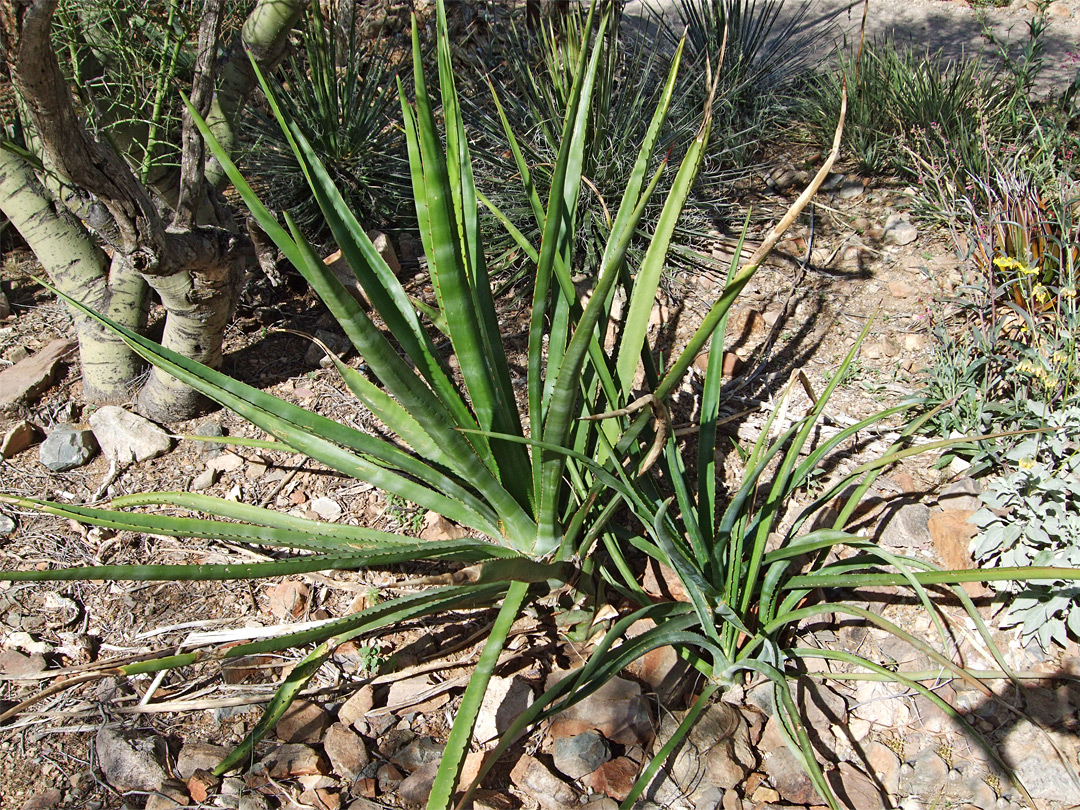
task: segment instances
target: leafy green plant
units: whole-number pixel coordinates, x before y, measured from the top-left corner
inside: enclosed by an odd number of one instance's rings
[[[303,52],[291,56],[274,75],[272,83],[278,104],[305,136],[348,204],[365,227],[407,226],[411,217],[407,159],[394,87],[397,68],[388,44],[360,35],[354,14],[346,27],[333,17],[325,19],[317,3],[307,13],[303,28]],[[303,170],[274,116],[254,111],[247,118],[244,135],[249,141],[243,165],[251,184],[274,210],[288,210],[308,238],[320,242],[331,237],[316,199],[312,195]]]
[[[623,21],[621,7],[615,6],[611,24],[593,40],[583,37],[587,16],[586,8],[575,5],[564,14],[554,15],[535,31],[512,25],[504,31],[502,68],[488,77],[495,106],[482,90],[466,106],[470,122],[481,136],[477,151],[478,175],[484,197],[498,213],[485,232],[493,252],[493,267],[527,267],[531,260],[514,239],[514,229],[535,245],[541,232],[529,200],[521,195],[521,178],[515,148],[529,168],[529,182],[544,196],[555,181],[556,160],[562,145],[562,113],[574,89],[574,72],[582,48],[598,47],[597,86],[581,140],[583,189],[572,210],[577,236],[574,254],[574,273],[593,273],[611,233],[617,203],[635,169],[635,156],[651,125],[651,113],[664,93],[669,55],[633,26]],[[699,93],[696,107],[680,99],[684,91],[677,85],[669,113],[659,134],[650,169],[655,169],[667,155],[681,155],[695,137],[705,96]],[[641,230],[652,231],[674,174],[666,172],[659,176],[657,188],[641,219]],[[629,250],[633,261],[640,261],[646,241],[636,239]],[[700,213],[685,210],[699,228],[706,224]],[[502,118],[509,122],[515,146],[507,137]],[[513,227],[506,229],[502,217]]]
[[[254,746],[342,642],[367,639],[397,622],[462,606],[501,605],[459,708],[428,806],[448,807],[487,683],[518,611],[536,593],[592,575],[588,552],[611,527],[624,495],[612,485],[636,465],[649,466],[650,449],[667,425],[649,416],[599,421],[581,417],[623,409],[631,401],[637,367],[642,361],[655,382],[654,357],[646,342],[648,318],[670,242],[709,134],[709,110],[671,185],[647,249],[632,279],[625,265],[628,247],[665,167],[648,171],[672,97],[678,61],[676,57],[616,210],[609,237],[594,269],[592,294],[583,306],[571,274],[576,244],[574,213],[581,187],[583,147],[602,54],[590,34],[594,18],[585,19],[547,206],[541,202],[507,121],[506,134],[519,164],[527,198],[544,235],[538,248],[515,234],[535,265],[524,390],[514,385],[488,277],[470,156],[450,59],[445,12],[439,3],[437,52],[443,135],[439,130],[422,65],[418,31],[413,27],[414,107],[399,89],[415,204],[437,306],[417,308],[372,244],[302,130],[266,83],[263,88],[343,254],[386,329],[379,329],[328,269],[288,211],[281,226],[200,121],[201,132],[260,225],[318,292],[364,360],[372,378],[333,358],[347,387],[397,438],[382,439],[285,402],[163,348],[70,300],[71,305],[109,327],[142,357],[263,429],[274,441],[231,439],[233,444],[276,449],[287,446],[344,475],[368,481],[387,493],[443,515],[469,530],[472,538],[430,543],[371,529],[312,521],[214,497],[181,493],[147,493],[117,498],[106,509],[0,495],[3,501],[111,529],[230,541],[308,552],[254,565],[110,566],[0,574],[17,580],[126,579],[234,579],[390,564],[419,559],[465,563],[424,592],[390,599],[313,629],[219,651],[219,659],[313,645],[290,673],[250,735],[215,769],[219,774],[249,758]],[[752,271],[744,272],[722,296],[694,345],[667,369],[658,402],[669,394]],[[626,287],[628,304],[615,348],[606,354],[599,337],[617,284]],[[114,672],[130,675],[192,665],[207,657],[203,650],[118,666]],[[436,345],[427,316],[446,332],[460,378]],[[166,506],[195,514],[180,518],[136,509]],[[602,42],[607,20],[600,21],[595,42]]]
[[[1056,409],[1042,402],[1027,401],[1028,421],[1041,423],[1046,433],[1025,439],[1006,453],[1006,474],[993,479],[981,497],[984,506],[970,518],[980,531],[972,543],[975,560],[987,569],[1005,566],[1080,566],[1080,407]],[[1054,641],[1064,647],[1068,636],[1080,637],[1080,588],[1065,581],[1048,579],[1024,583],[992,582],[993,588],[1008,595],[1009,603],[1002,627],[1019,625],[1023,639],[1036,641],[1045,651]]]
[[[1023,131],[1020,124],[1024,95],[1013,82],[1002,79],[978,59],[954,60],[910,46],[904,47],[890,40],[869,42],[855,58],[839,53],[839,74],[821,74],[813,84],[807,107],[807,119],[825,136],[839,103],[841,79],[851,90],[850,122],[844,142],[860,171],[876,174],[899,171],[927,184],[931,174],[955,192],[969,182],[969,178],[986,176],[988,144],[1003,148],[1005,143],[1016,142]]]
[[[1058,406],[1073,404],[1080,390],[1080,370],[1076,358],[1080,311],[1077,297],[1080,269],[1080,228],[1075,217],[1075,186],[1063,177],[1054,197],[1039,193],[1035,178],[1015,167],[997,171],[991,184],[977,184],[975,192],[959,206],[964,213],[955,222],[958,243],[966,244],[970,283],[958,295],[960,322],[937,324],[938,345],[928,378],[927,393],[932,402],[955,401],[956,406],[938,414],[933,421],[940,433],[1014,430],[1041,427],[1026,404],[1030,400]],[[984,454],[996,450],[985,443],[979,452]]]
[[[686,83],[683,98],[692,110],[702,101],[701,85],[692,78],[710,65],[719,67],[719,81],[713,131],[699,183],[703,188],[728,187],[735,171],[758,159],[767,142],[785,132],[801,89],[814,67],[818,41],[831,36],[832,20],[809,21],[810,3],[800,0],[785,13],[785,0],[679,0],[675,7],[677,18],[663,27],[670,40],[677,41],[685,31],[687,54]],[[840,108],[837,103],[825,114],[824,131],[831,133]]]

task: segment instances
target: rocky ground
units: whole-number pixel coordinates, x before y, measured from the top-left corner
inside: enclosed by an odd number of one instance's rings
[[[0,710],[43,693],[0,730],[0,807],[29,809],[130,807],[317,808],[324,810],[419,806],[425,800],[453,714],[492,616],[467,611],[342,648],[245,766],[217,781],[206,772],[245,734],[298,655],[269,655],[192,668],[160,677],[115,678],[106,663],[152,653],[248,640],[354,611],[402,587],[414,568],[244,583],[0,585]],[[911,220],[911,189],[839,172],[744,294],[727,333],[731,446],[756,439],[786,383],[804,374],[811,392],[819,392],[867,323],[871,329],[854,368],[829,406],[826,432],[917,392],[932,349],[929,327],[953,316],[949,301],[967,272],[946,235]],[[178,438],[181,433],[254,436],[252,428],[225,411],[166,429],[136,421],[130,408],[81,407],[67,313],[33,282],[34,263],[17,251],[4,256],[0,324],[0,485],[6,493],[84,503],[152,489],[201,491],[302,514],[441,539],[458,528],[286,452],[227,450]],[[993,631],[994,638],[1023,686],[990,679],[988,687],[942,676],[934,688],[982,733],[985,746],[931,700],[896,685],[808,673],[797,683],[799,700],[830,780],[847,806],[859,809],[953,807],[1058,810],[1080,804],[1077,676],[1080,656],[1075,646],[1047,654],[1017,642],[1016,632]],[[673,732],[694,689],[669,649],[656,651],[584,703],[517,742],[484,780],[475,807],[615,810],[647,759]],[[711,706],[639,807],[738,810],[821,805],[809,781],[779,735],[767,684],[748,682]],[[225,371],[325,415],[371,428],[337,379],[302,338],[269,330],[279,325],[335,339],[333,323],[305,289],[254,291],[230,332]],[[972,566],[968,545],[980,484],[928,453],[887,472],[870,492],[858,529],[892,549],[951,567]],[[0,568],[140,562],[219,562],[251,552],[164,537],[120,535],[6,507],[0,509]],[[476,772],[497,733],[550,682],[582,661],[588,646],[569,641],[552,608],[543,606],[517,623],[482,712],[465,775]],[[844,649],[905,670],[930,670],[933,662],[885,632],[839,617],[802,628],[802,646]],[[655,309],[653,326],[678,345],[717,294],[719,274],[673,275]],[[971,670],[994,669],[995,663],[957,600],[939,597],[951,652]],[[900,590],[885,588],[859,595],[860,604],[931,642],[937,636],[929,615]],[[782,209],[800,180],[803,162],[793,159],[754,181],[760,210]],[[866,435],[822,470],[822,483],[884,450],[891,436]],[[955,3],[914,0],[893,7],[971,15]],[[990,626],[1000,605],[977,585],[969,590]],[[406,274],[415,271],[415,241],[396,243]],[[645,587],[675,597],[663,571],[651,571]],[[730,453],[723,472],[729,482],[740,478],[738,453]],[[692,377],[678,395],[689,412],[697,389]],[[43,694],[45,687],[82,674],[87,682]],[[798,415],[810,400],[800,386],[788,412]],[[1060,1],[1055,25],[1073,19],[1074,6]],[[1028,795],[1010,781],[1002,762],[1017,775]],[[1022,20],[1023,8],[1000,10]]]

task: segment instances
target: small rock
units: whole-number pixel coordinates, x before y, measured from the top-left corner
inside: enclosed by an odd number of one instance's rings
[[[90,425],[105,455],[112,460],[123,462],[143,461],[161,456],[171,450],[172,440],[164,430],[149,420],[116,406],[103,406],[89,416]]]
[[[196,803],[201,803],[206,801],[207,797],[213,793],[221,781],[206,769],[196,769],[187,779],[187,787],[189,795]]]
[[[0,514],[0,537],[5,537],[13,533],[16,528],[15,520],[10,517],[1,513]]]
[[[191,480],[190,489],[193,491],[200,492],[211,488],[216,482],[219,476],[219,471],[212,467],[208,467]]]
[[[237,806],[237,810],[269,810],[270,806],[268,799],[262,793],[255,791],[250,792],[246,792],[239,797],[239,801]]]
[[[60,803],[63,797],[62,793],[59,789],[51,788],[34,795],[21,806],[21,810],[50,810]]]
[[[562,737],[555,740],[553,760],[557,770],[573,779],[578,779],[594,771],[610,758],[610,753],[607,743],[601,735],[593,730],[570,737]]]
[[[106,780],[111,786],[122,793],[135,790],[155,791],[164,783],[167,775],[159,759],[159,752],[166,750],[163,739],[155,737],[139,737],[125,734],[116,729],[103,726],[96,735],[95,744],[97,758]]]
[[[928,530],[936,551],[946,569],[972,569],[974,565],[970,550],[970,543],[977,533],[977,528],[968,521],[975,512],[964,509],[947,509],[932,514],[928,521]]]
[[[915,291],[910,285],[903,281],[893,281],[888,283],[887,288],[889,293],[893,298],[902,299],[907,299],[915,296]]]
[[[923,350],[926,345],[926,338],[924,334],[918,333],[911,333],[905,335],[903,339],[903,346],[906,351],[911,352],[918,352]]]
[[[366,233],[368,237],[377,251],[395,275],[399,275],[401,271],[401,265],[394,248],[388,236],[380,231],[374,229]]]
[[[342,358],[346,358],[352,349],[352,344],[346,336],[325,330],[318,330],[315,336],[320,341],[332,352]],[[312,342],[306,352],[304,360],[308,366],[328,368],[334,365],[333,361],[318,343]]]
[[[879,810],[887,805],[887,797],[882,796],[877,786],[868,776],[856,768],[850,762],[841,762],[838,768],[830,771],[828,777],[832,787],[843,806],[852,810]]]
[[[374,689],[369,685],[365,685],[345,701],[338,710],[338,720],[345,725],[355,727],[358,722],[363,722],[367,714],[374,707]]]
[[[20,402],[31,402],[39,397],[53,384],[61,363],[76,350],[77,344],[75,340],[59,339],[51,342],[35,354],[20,361],[0,372],[0,412]]]
[[[838,192],[839,198],[845,200],[855,199],[863,195],[865,191],[865,186],[860,180],[854,179],[850,179],[844,181],[840,186]]]
[[[805,805],[816,803],[819,795],[802,765],[788,747],[774,714],[767,722],[758,748],[762,753],[764,769],[779,796],[766,801],[774,801],[781,797],[790,804]],[[754,792],[754,801],[763,801]]]
[[[889,216],[884,227],[883,239],[884,243],[900,246],[908,245],[918,238],[917,228],[908,220],[902,219],[902,215],[894,213]]]
[[[563,810],[577,806],[577,792],[554,774],[541,762],[532,756],[523,755],[511,771],[510,778],[514,784],[537,800],[545,810]]]
[[[888,794],[894,795],[899,791],[900,771],[900,760],[894,751],[882,742],[875,741],[870,743],[865,752],[866,760],[874,776]]]
[[[379,767],[376,774],[378,788],[381,793],[388,793],[396,790],[398,786],[404,778],[402,774],[397,768],[390,764],[386,764]]]
[[[148,797],[145,806],[145,810],[173,810],[177,808],[184,808],[188,806],[190,797],[185,783],[175,779],[166,779],[158,789]]]
[[[11,316],[12,311],[10,303],[5,293],[0,289],[0,320],[4,320]]]
[[[342,507],[337,502],[330,498],[326,497],[320,497],[313,500],[310,505],[311,510],[322,520],[328,522],[333,522],[339,519],[343,513]]]
[[[663,706],[677,706],[687,689],[689,679],[686,677],[690,667],[689,663],[680,657],[675,649],[669,645],[652,649],[629,664],[625,669],[634,679],[648,685],[657,694]],[[627,630],[627,636],[632,639],[655,627],[655,623],[650,618],[633,623]]]
[[[309,745],[297,743],[287,743],[279,746],[261,760],[253,770],[253,774],[261,770],[274,779],[284,779],[296,776],[315,774],[325,774],[328,770],[328,765],[316,749]]]
[[[46,666],[46,661],[41,653],[35,653],[28,655],[9,649],[0,651],[0,672],[11,678],[19,678],[33,676],[45,670]]]
[[[429,737],[425,736],[414,739],[394,753],[390,758],[392,763],[407,772],[413,772],[430,763],[440,761],[446,746]]]
[[[618,810],[619,804],[613,799],[605,797],[591,801],[579,807],[579,810]]]
[[[398,244],[401,260],[406,262],[413,263],[424,255],[423,247],[421,239],[417,236],[407,232],[399,234],[398,240]]]
[[[517,675],[509,677],[491,676],[473,731],[474,739],[480,743],[485,743],[503,734],[517,718],[532,704],[534,697],[532,689],[524,679]]]
[[[890,548],[909,549],[924,547],[930,543],[928,524],[931,515],[929,507],[922,503],[907,503],[891,509],[883,515],[879,538],[883,545]]]
[[[210,460],[207,464],[207,469],[214,469],[220,472],[233,472],[241,468],[245,463],[243,457],[231,452],[223,452]]]
[[[947,783],[949,768],[947,764],[933,748],[927,748],[920,752],[909,768],[901,768],[901,791],[914,796],[940,796]]]
[[[82,430],[66,425],[58,425],[39,446],[39,460],[46,467],[56,472],[64,472],[85,465],[98,452],[98,443],[93,432],[89,430]]]
[[[601,764],[601,766],[581,779],[582,783],[592,790],[606,795],[621,802],[626,799],[637,778],[640,769],[640,765],[627,757],[618,757]]]
[[[30,447],[36,440],[39,434],[37,428],[29,422],[22,420],[15,425],[5,434],[0,446],[0,456],[6,459],[11,458]]]
[[[942,489],[937,498],[938,505],[944,509],[953,509],[977,511],[983,506],[980,498],[981,488],[978,482],[969,477],[965,476]]]
[[[301,617],[304,613],[309,590],[306,584],[297,580],[285,580],[266,589],[270,612],[278,618],[290,621]]]
[[[469,533],[462,527],[433,511],[427,511],[424,516],[424,527],[420,533],[420,539],[434,541],[443,541],[464,538]]]
[[[333,722],[331,715],[316,703],[305,700],[295,700],[274,727],[276,736],[287,743],[319,743],[325,731]]]
[[[212,438],[220,438],[225,436],[226,432],[221,421],[216,419],[209,419],[196,426],[195,435]],[[221,443],[199,441],[197,445],[200,458],[208,460],[220,456],[224,447]]]
[[[184,779],[189,779],[198,770],[212,771],[224,758],[230,751],[226,747],[198,741],[191,741],[183,744],[177,757],[176,766],[176,773]]]
[[[408,775],[397,787],[397,795],[403,801],[409,804],[423,804],[428,800],[439,765],[439,760],[428,762]]]
[[[336,774],[350,781],[354,781],[359,777],[361,772],[371,761],[362,739],[355,733],[342,723],[335,723],[327,731],[323,741],[324,750]]]
[[[556,716],[548,731],[553,740],[566,736],[571,736],[595,729],[612,742],[627,745],[647,745],[653,735],[653,727],[647,704],[641,693],[640,685],[622,678],[616,677],[609,680],[595,692]],[[545,687],[550,687],[573,672],[552,672]]]
[[[883,727],[892,728],[906,725],[911,719],[911,713],[902,691],[885,682],[862,681],[856,686],[853,707],[850,711],[854,716]]]

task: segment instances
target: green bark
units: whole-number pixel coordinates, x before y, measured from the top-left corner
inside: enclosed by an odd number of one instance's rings
[[[110,260],[80,221],[63,206],[55,203],[25,159],[11,151],[0,149],[0,208],[29,246],[56,288],[137,331],[145,327],[147,285],[142,277],[128,268],[110,268]],[[123,401],[130,397],[133,382],[143,370],[143,362],[114,335],[83,316],[75,314],[74,321],[79,342],[84,399],[99,404]]]

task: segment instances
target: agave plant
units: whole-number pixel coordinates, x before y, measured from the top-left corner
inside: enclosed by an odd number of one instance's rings
[[[423,559],[468,564],[428,591],[392,599],[304,632],[221,650],[209,657],[228,658],[304,645],[315,645],[290,673],[254,729],[216,769],[221,774],[242,761],[338,645],[408,619],[467,605],[501,605],[455,720],[428,806],[449,805],[484,692],[512,623],[525,602],[549,583],[572,583],[580,574],[577,563],[608,529],[623,496],[615,486],[624,467],[646,463],[655,432],[650,413],[632,414],[634,375],[643,357],[650,371],[653,359],[645,340],[651,306],[671,237],[709,135],[709,110],[672,183],[651,241],[632,282],[625,263],[629,242],[666,166],[647,171],[673,94],[678,54],[648,127],[595,271],[591,297],[583,307],[571,275],[574,259],[573,214],[581,191],[583,143],[594,98],[601,50],[591,37],[595,17],[586,18],[547,205],[542,204],[508,125],[507,131],[542,238],[539,249],[516,234],[535,266],[526,377],[521,406],[500,332],[480,235],[479,206],[450,57],[444,8],[439,3],[437,44],[442,137],[423,71],[418,31],[413,27],[414,107],[399,88],[416,210],[437,307],[415,305],[374,247],[302,129],[264,81],[265,92],[330,230],[385,328],[379,328],[332,274],[287,211],[280,224],[204,127],[203,134],[259,224],[320,295],[370,369],[371,378],[334,358],[347,387],[396,437],[384,440],[301,408],[182,357],[81,307],[118,334],[141,356],[254,423],[276,441],[233,441],[251,446],[294,449],[326,466],[456,521],[473,537],[433,544],[370,529],[322,523],[198,494],[148,493],[114,499],[107,509],[4,496],[3,501],[114,530],[222,540],[305,552],[254,565],[111,566],[0,574],[12,580],[131,579],[232,579],[360,567]],[[617,283],[630,290],[617,351],[604,352],[602,334]],[[113,672],[130,675],[192,665],[208,657],[202,650],[117,666]],[[659,404],[694,359],[691,351],[668,369]],[[436,324],[446,333],[461,376],[456,378],[432,334]],[[171,517],[130,510],[146,506],[188,509],[192,517]],[[595,421],[578,417],[621,410],[636,417]],[[729,308],[745,278],[725,292],[716,312]],[[599,21],[596,42],[602,42],[607,20]]]

